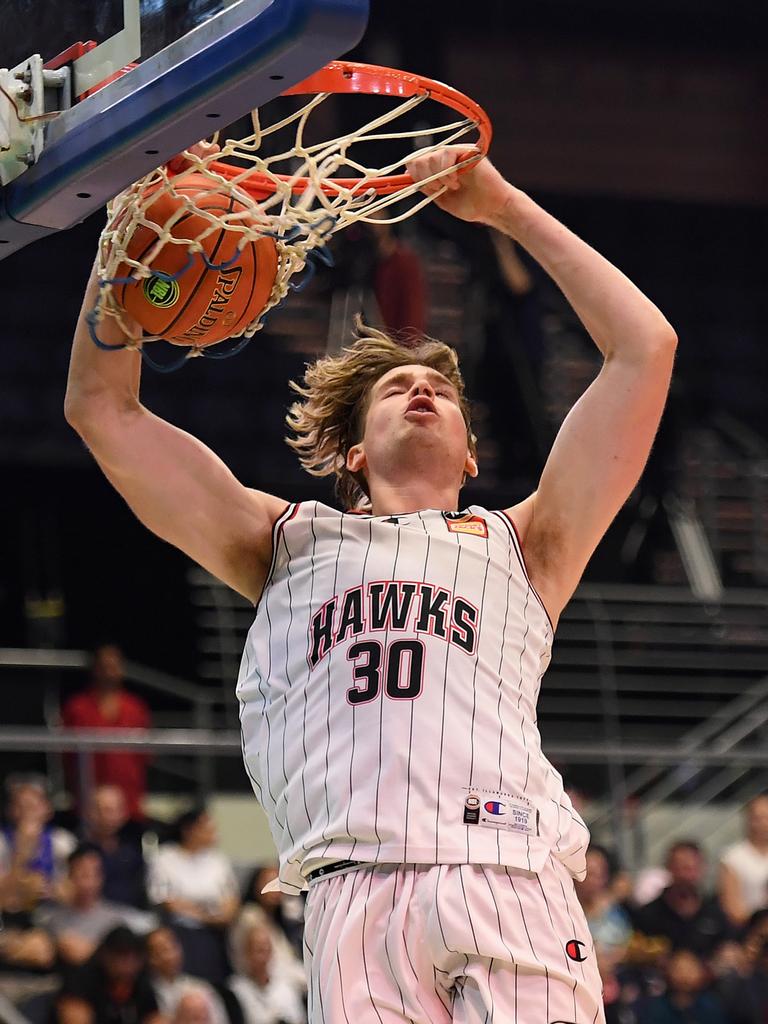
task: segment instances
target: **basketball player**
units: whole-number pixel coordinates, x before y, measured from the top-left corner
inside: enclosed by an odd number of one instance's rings
[[[590,1023],[604,1020],[595,951],[572,882],[584,877],[588,832],[543,753],[536,724],[536,703],[556,624],[598,542],[639,479],[662,414],[677,346],[674,331],[656,307],[618,270],[511,184],[485,158],[467,173],[452,172],[438,205],[459,218],[492,226],[521,244],[557,282],[604,356],[602,368],[560,429],[535,493],[504,511],[460,507],[461,484],[479,470],[456,353],[436,341],[402,349],[381,333],[366,330],[350,348],[309,368],[288,419],[302,464],[314,475],[337,475],[344,513],[317,502],[297,504],[240,485],[218,458],[194,438],[150,413],[138,400],[140,356],[134,351],[104,353],[92,345],[82,319],[76,333],[65,412],[108,477],[144,524],[252,601],[256,608],[238,682],[245,764],[280,853],[280,887],[288,893],[309,888],[305,935],[311,1024]],[[410,164],[417,181],[454,166],[466,149],[446,148]],[[83,308],[92,307],[97,283],[91,280]]]

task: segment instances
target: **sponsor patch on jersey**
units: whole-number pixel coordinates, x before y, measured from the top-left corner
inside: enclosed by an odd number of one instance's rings
[[[447,527],[450,532],[470,535],[482,538],[488,538],[488,529],[486,520],[479,516],[474,515],[470,513],[448,513],[444,512],[443,514]]]
[[[472,788],[467,796],[462,797],[464,808],[463,820],[465,824],[510,831],[533,836],[538,834],[538,815],[535,809],[527,799],[507,792]]]

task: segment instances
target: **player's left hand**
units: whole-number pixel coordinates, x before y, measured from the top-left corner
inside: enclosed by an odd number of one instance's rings
[[[436,195],[443,189],[447,189],[436,201],[436,205],[462,220],[471,222],[490,223],[509,196],[510,185],[486,157],[482,157],[479,161],[465,169],[448,173],[437,180],[424,186],[422,190],[426,195]],[[479,152],[475,147],[453,145],[443,147],[425,155],[415,157],[406,164],[407,169],[416,182],[422,181],[435,174],[453,167]]]

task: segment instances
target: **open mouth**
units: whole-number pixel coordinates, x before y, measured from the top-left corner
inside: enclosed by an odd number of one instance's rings
[[[418,396],[412,399],[407,408],[406,413],[416,413],[420,415],[427,415],[429,414],[436,415],[436,409],[432,401],[428,398],[424,396]]]

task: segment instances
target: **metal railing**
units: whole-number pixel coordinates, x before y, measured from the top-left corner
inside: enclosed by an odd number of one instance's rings
[[[200,735],[209,735],[215,723],[214,708],[222,703],[222,695],[211,688],[179,678],[154,668],[129,660],[124,663],[126,681],[144,688],[151,693],[178,700],[188,706],[190,716]],[[87,670],[93,656],[87,651],[15,648],[0,649],[0,670],[56,671]],[[195,779],[202,795],[211,792],[213,785],[212,764],[207,746],[203,744],[197,748],[191,747],[187,752],[193,758]],[[58,732],[61,698],[57,685],[49,686],[44,679],[41,705],[48,734],[54,738]],[[48,747],[38,746],[28,749],[49,753],[57,753],[71,748],[53,745]],[[49,772],[54,779],[61,779],[60,762],[49,762]],[[161,764],[159,768],[174,771],[175,767]],[[183,772],[182,777],[188,778],[188,772]],[[234,690],[234,678],[231,685]]]
[[[768,584],[768,442],[744,425],[727,416],[715,417],[712,427],[691,431],[684,440],[680,471],[680,495],[694,507],[718,562],[718,569],[726,583],[737,579],[760,585]]]
[[[214,731],[193,729],[105,730],[73,729],[16,728],[5,726],[0,728],[0,751],[65,752],[87,752],[94,753],[117,749],[152,754],[158,753],[187,754],[204,746],[210,756],[242,756],[240,733],[232,730]],[[680,763],[680,751],[673,747],[655,744],[566,743],[556,742],[545,744],[545,753],[551,759],[568,761],[573,764],[602,764],[614,762],[622,766],[644,764],[651,760],[661,765],[678,767]],[[767,761],[765,750],[736,750],[726,752],[702,751],[697,753],[697,761],[708,766],[722,767],[735,765],[765,767]]]

